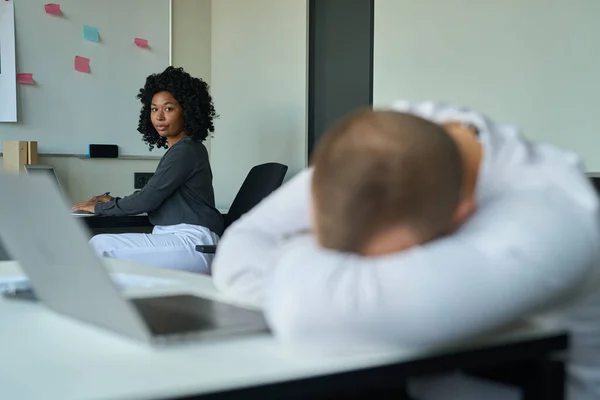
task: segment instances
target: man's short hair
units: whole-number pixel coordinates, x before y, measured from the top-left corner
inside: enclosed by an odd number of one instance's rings
[[[401,226],[411,228],[424,242],[444,234],[451,229],[453,216],[461,196],[462,174],[461,157],[457,146],[443,128],[436,124],[413,115],[399,112],[364,109],[350,114],[328,131],[317,146],[312,161],[314,168],[312,186],[315,226],[319,240],[324,247],[359,254],[373,236],[386,230]]]

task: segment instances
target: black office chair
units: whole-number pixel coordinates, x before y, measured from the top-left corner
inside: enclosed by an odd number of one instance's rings
[[[259,203],[266,197],[281,186],[289,166],[272,162],[255,166],[250,170],[232,203],[227,214],[224,213],[225,229]],[[216,245],[198,245],[195,249],[199,252],[211,254],[216,252]]]

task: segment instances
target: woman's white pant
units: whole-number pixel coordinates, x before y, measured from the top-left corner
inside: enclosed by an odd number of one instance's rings
[[[203,273],[209,273],[214,255],[201,253],[195,250],[195,245],[214,245],[218,243],[219,237],[208,229],[204,227],[185,224],[179,224],[170,226],[155,226],[151,234],[134,233],[116,234],[100,234],[91,238],[90,244],[98,256],[119,259],[157,267]]]

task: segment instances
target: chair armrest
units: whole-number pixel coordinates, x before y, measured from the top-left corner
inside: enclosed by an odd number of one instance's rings
[[[197,252],[199,252],[207,254],[214,254],[216,251],[217,245],[197,245],[195,248]]]

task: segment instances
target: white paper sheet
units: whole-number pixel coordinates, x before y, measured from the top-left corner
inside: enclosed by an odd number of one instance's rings
[[[0,122],[16,122],[17,118],[16,57],[15,33],[14,5],[13,1],[0,1],[0,105]]]

